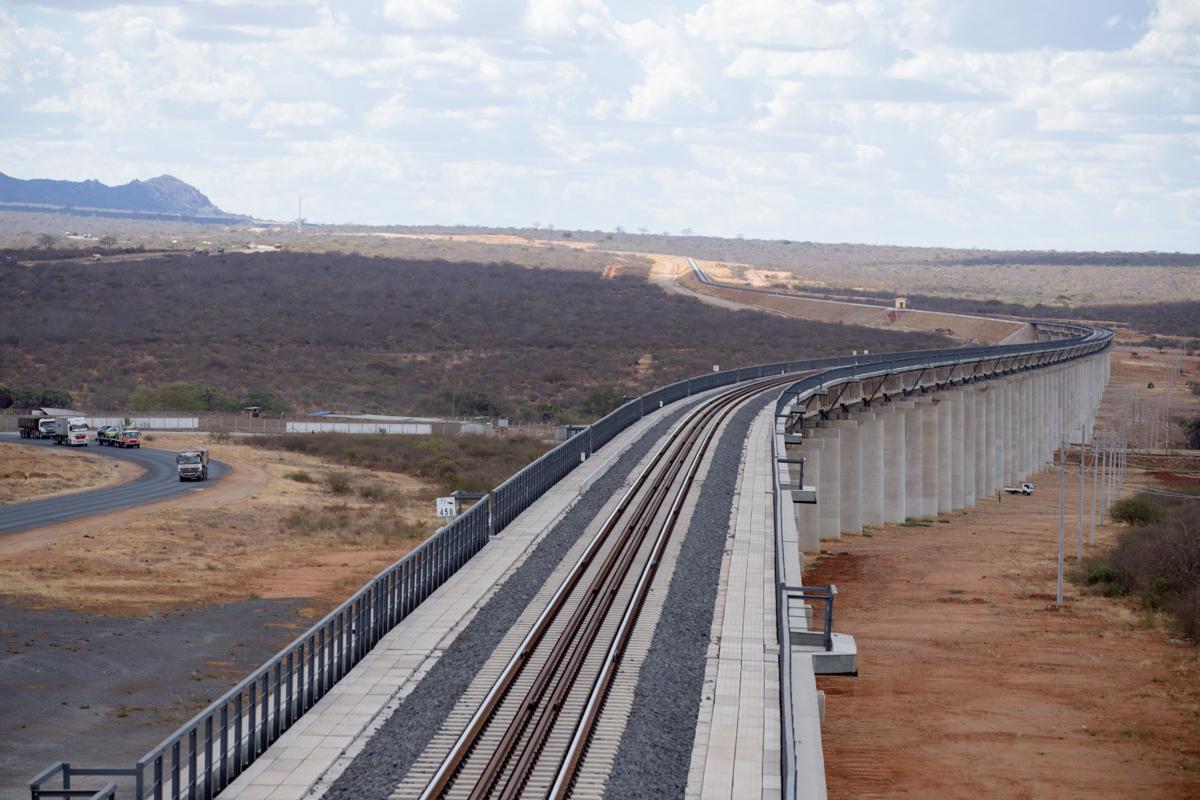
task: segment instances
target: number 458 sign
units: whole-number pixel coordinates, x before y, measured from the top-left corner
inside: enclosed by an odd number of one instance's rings
[[[445,497],[438,497],[436,502],[437,516],[440,518],[453,518],[458,515],[457,506],[457,498],[450,496]]]

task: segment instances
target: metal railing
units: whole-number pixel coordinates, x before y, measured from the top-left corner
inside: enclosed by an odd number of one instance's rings
[[[67,762],[56,762],[30,781],[30,787],[32,800],[39,800],[43,798],[85,798],[85,800],[114,800],[116,796],[116,784],[111,782],[98,790],[72,788],[72,777],[77,776],[125,777],[134,775],[134,769],[74,768]],[[41,786],[55,778],[59,777],[59,784],[57,788]]]
[[[129,770],[84,770],[58,765],[63,774],[133,776],[137,798],[213,798],[238,776],[369,653],[375,644],[522,512],[605,443],[648,414],[696,393],[771,375],[823,370],[784,389],[780,404],[797,391],[814,391],[824,383],[920,363],[952,363],[1061,349],[1108,346],[1101,330],[1079,325],[1080,337],[1052,342],[826,358],[766,364],[714,372],[664,386],[629,401],[548,452],[494,489],[489,496],[387,569],[237,685],[157,745]],[[55,766],[31,782],[31,798],[56,796],[39,787]],[[780,531],[778,469],[776,473],[776,532]],[[790,737],[790,714],[784,729]]]
[[[790,600],[797,600],[804,610],[805,630],[798,630],[789,626],[789,635],[786,641],[791,645],[821,646],[826,652],[833,651],[833,611],[834,599],[837,595],[836,584],[823,587],[781,586],[781,596],[785,604],[783,609],[784,613],[793,614],[794,608]],[[819,603],[821,607],[820,623],[818,629],[813,629],[814,616],[811,607],[812,603]]]

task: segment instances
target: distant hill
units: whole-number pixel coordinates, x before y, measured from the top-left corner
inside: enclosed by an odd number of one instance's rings
[[[44,179],[21,180],[0,173],[0,204],[20,210],[44,210],[48,207],[83,212],[119,212],[151,217],[242,219],[246,218],[225,212],[216,206],[198,189],[170,175],[164,175],[144,181],[136,180],[117,186],[108,186],[94,179],[79,182]]]

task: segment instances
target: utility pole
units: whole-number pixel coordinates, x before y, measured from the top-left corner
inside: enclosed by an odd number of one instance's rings
[[[1059,518],[1057,568],[1057,581],[1056,602],[1060,607],[1063,603],[1064,556],[1065,544],[1065,437],[1061,437],[1060,441],[1058,458],[1059,462]]]
[[[1093,472],[1091,502],[1090,536],[1089,537],[1090,544],[1095,545],[1096,541],[1096,523],[1097,497],[1099,485],[1099,468],[1098,464],[1099,460],[1099,453],[1098,436],[1094,436],[1092,446],[1092,464]]]
[[[1101,505],[1100,518],[1102,524],[1109,507],[1109,488],[1111,468],[1111,449],[1106,436],[1106,443],[1101,458]]]
[[[1077,562],[1082,563],[1083,557],[1084,506],[1085,489],[1084,476],[1085,472],[1086,432],[1086,423],[1081,428],[1081,443],[1079,451],[1079,487],[1078,510],[1077,557]]]

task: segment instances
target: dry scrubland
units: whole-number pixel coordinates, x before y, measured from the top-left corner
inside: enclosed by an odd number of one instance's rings
[[[408,475],[440,487],[447,492],[457,489],[473,492],[490,491],[551,447],[546,441],[527,437],[443,436],[397,436],[328,434],[301,434],[251,438],[246,442],[261,449],[306,454],[320,458],[330,463]]]
[[[974,301],[997,300],[1029,306],[1129,305],[1200,300],[1200,254],[1024,251],[895,246],[582,231],[421,226],[364,227],[350,226],[307,226],[301,234],[289,225],[222,226],[6,212],[0,211],[0,249],[35,247],[41,232],[60,236],[59,244],[90,251],[97,243],[60,238],[65,230],[115,236],[121,246],[142,245],[148,248],[232,247],[279,242],[290,250],[317,252],[357,252],[384,257],[462,261],[512,261],[523,265],[601,271],[615,262],[635,271],[646,269],[645,254],[682,255],[728,263],[737,269],[777,270],[806,288],[864,289],[896,294],[956,297]]]
[[[34,447],[12,443],[0,443],[0,505],[26,502],[37,499],[103,487],[130,479],[138,474],[138,470],[131,465],[89,454]]]
[[[938,336],[893,333],[713,308],[691,298],[670,295],[634,275],[607,279],[589,272],[529,269],[507,264],[486,265],[284,252],[163,258],[117,263],[61,263],[0,267],[6,290],[1,296],[0,381],[13,385],[48,385],[69,390],[78,406],[122,408],[138,386],[199,379],[237,396],[256,389],[280,394],[302,410],[326,408],[472,414],[503,412],[524,419],[591,419],[603,413],[628,395],[709,370],[714,362],[727,366],[842,353],[865,348],[878,351],[933,347],[945,342]],[[54,304],[51,299],[67,290],[121,298],[120,309],[105,303]]]
[[[1049,305],[1142,304],[1185,300],[1200,301],[1200,255],[1157,253],[1098,253],[1042,251],[999,251],[903,247],[764,240],[719,239],[706,237],[622,237],[598,245],[606,249],[673,253],[746,267],[784,271],[811,285],[851,289],[863,288],[901,294],[961,297],[978,300],[998,299],[1029,306],[1041,303]]]
[[[319,613],[340,602],[379,570],[403,555],[437,527],[433,499],[444,489],[438,482],[401,474],[335,465],[309,455],[262,449],[239,443],[211,445],[212,456],[233,466],[235,473],[183,502],[171,502],[148,512],[123,512],[10,537],[0,544],[0,585],[6,598],[38,607],[64,608],[106,614],[139,614],[261,598],[310,598],[310,613]],[[176,448],[196,443],[195,436],[155,433],[153,446]],[[228,494],[239,486],[246,491]]]

